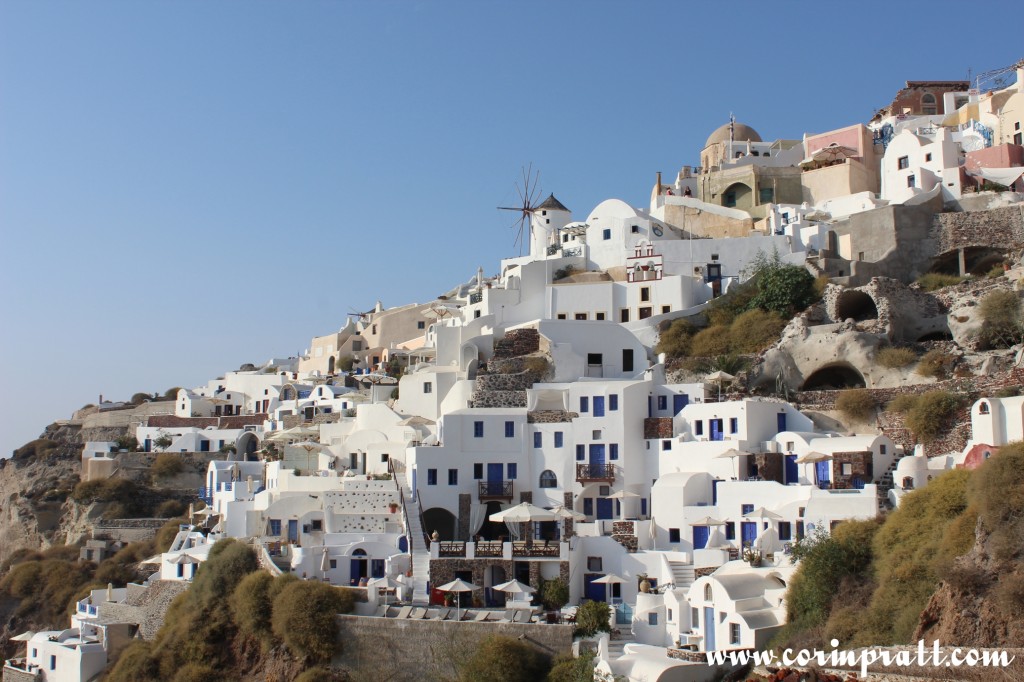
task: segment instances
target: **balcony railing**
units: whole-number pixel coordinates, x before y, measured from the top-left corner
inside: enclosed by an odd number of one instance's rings
[[[513,556],[518,557],[552,557],[556,558],[560,556],[560,544],[556,541],[545,541],[541,540],[532,542],[520,541],[512,542]]]
[[[482,292],[475,292],[470,295],[469,300],[470,304],[475,304],[481,302],[483,297]]]
[[[479,500],[504,500],[511,501],[513,498],[513,481],[483,481],[479,482],[478,495]]]
[[[615,481],[614,464],[577,464],[576,471],[576,480],[581,483],[598,481],[612,483]]]

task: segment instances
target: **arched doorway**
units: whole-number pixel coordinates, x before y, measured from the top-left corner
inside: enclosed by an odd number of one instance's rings
[[[849,364],[837,363],[820,368],[808,376],[801,387],[803,391],[816,390],[837,390],[853,388],[864,388],[866,383],[862,375]]]
[[[350,585],[355,586],[359,585],[360,581],[369,577],[367,556],[365,550],[358,548],[352,552],[350,564]]]
[[[435,507],[425,510],[423,513],[424,530],[428,535],[432,535],[436,530],[441,540],[451,541],[456,539],[457,520],[454,514],[449,510],[442,508]]]
[[[877,319],[878,315],[877,307],[872,297],[862,291],[845,291],[836,299],[835,314],[837,320],[853,319],[859,321]]]
[[[335,369],[336,359],[332,354],[328,361],[328,374],[335,374]]]
[[[239,437],[236,446],[238,455],[237,459],[241,461],[258,461],[258,456],[257,452],[259,448],[260,444],[259,438],[253,433],[246,432]]]
[[[750,187],[742,183],[734,183],[727,188],[722,194],[722,206],[741,209],[748,209],[753,207],[753,193]]]

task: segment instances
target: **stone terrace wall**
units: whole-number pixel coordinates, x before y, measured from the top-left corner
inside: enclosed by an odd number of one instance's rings
[[[306,420],[304,415],[283,415],[282,422],[285,428],[293,428],[305,424],[309,424],[316,425],[328,423],[336,423],[340,421],[342,416],[342,412],[333,412],[324,414],[322,413],[315,414],[311,420]]]
[[[522,328],[507,331],[504,337],[495,341],[493,358],[502,359],[527,355],[539,351],[540,347],[540,339],[539,330],[532,328]]]
[[[190,583],[185,581],[170,581],[156,580],[148,589],[141,591],[129,589],[129,597],[126,603],[108,603],[100,606],[100,617],[103,622],[121,622],[134,623],[140,626],[140,634],[144,639],[152,640],[161,626],[167,610],[174,598],[189,588]]]
[[[938,252],[945,253],[956,249],[973,246],[990,246],[996,248],[1019,248],[1024,246],[1024,203],[1011,206],[982,211],[937,214],[934,219],[933,231],[939,245]]]
[[[573,626],[506,623],[484,623],[397,619],[339,615],[337,621],[342,653],[335,657],[331,664],[357,670],[376,670],[381,678],[410,679],[409,668],[418,669],[420,679],[441,678],[454,678],[456,672],[452,662],[472,655],[481,641],[490,636],[498,635],[521,641],[552,658],[569,653],[572,645]]]

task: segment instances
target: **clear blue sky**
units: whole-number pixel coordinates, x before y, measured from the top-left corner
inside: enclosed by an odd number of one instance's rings
[[[301,351],[313,336],[340,327],[349,309],[429,300],[515,251],[507,217],[494,209],[511,201],[521,166],[533,162],[545,192],[552,191],[581,218],[606,197],[645,206],[657,170],[671,179],[683,164],[696,164],[705,137],[732,113],[771,140],[867,121],[907,79],[952,79],[1009,64],[1023,56],[1019,22],[1003,21],[985,5],[965,13],[952,4],[928,2],[871,3],[510,2],[60,2],[7,0],[0,5],[0,349],[5,365],[0,393],[0,452],[5,454],[86,402],[197,384],[240,365]]]

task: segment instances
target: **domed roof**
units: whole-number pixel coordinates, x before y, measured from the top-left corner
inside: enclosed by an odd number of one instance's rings
[[[746,125],[739,123],[733,123],[733,141],[740,142],[761,142],[762,138],[754,129]],[[718,143],[727,143],[730,139],[730,124],[727,123],[714,131],[707,139],[705,147]]]

